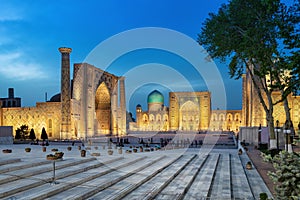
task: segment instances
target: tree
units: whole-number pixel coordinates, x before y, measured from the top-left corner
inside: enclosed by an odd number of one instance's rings
[[[15,138],[16,139],[21,139],[21,135],[19,127],[16,131]]]
[[[15,139],[26,139],[28,136],[28,132],[29,134],[28,130],[28,126],[26,125],[21,125],[20,127],[16,129],[16,132]]]
[[[48,136],[44,127],[42,128],[41,139],[44,141],[48,139]]]
[[[31,139],[33,142],[35,138],[36,140],[36,137],[33,127],[30,132],[29,139]]]
[[[211,13],[205,21],[198,37],[199,44],[204,46],[208,52],[211,58],[218,58],[222,61],[230,60],[229,67],[229,73],[232,78],[239,79],[247,71],[250,75],[254,86],[267,117],[267,122],[270,132],[270,148],[276,148],[276,143],[274,129],[273,106],[284,100],[287,121],[290,117],[288,103],[286,98],[293,90],[299,86],[299,64],[296,62],[298,58],[295,49],[299,48],[299,23],[299,0],[289,8],[278,0],[231,0],[227,5],[223,4],[216,15]],[[272,98],[272,94],[275,90],[281,92],[281,99],[277,102]],[[288,69],[290,73],[285,73]]]
[[[269,172],[268,174],[275,184],[276,199],[280,200],[289,199],[295,199],[295,200],[299,198],[300,190],[300,154],[296,153],[287,153],[286,151],[282,151],[272,159],[273,165],[275,169],[275,172]]]

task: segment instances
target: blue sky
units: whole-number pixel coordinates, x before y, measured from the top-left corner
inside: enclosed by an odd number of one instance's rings
[[[73,50],[71,54],[71,64],[83,62],[89,53],[101,42],[121,32],[132,29],[146,27],[159,27],[174,30],[184,34],[191,38],[195,41],[202,25],[209,12],[216,12],[222,3],[226,3],[226,0],[192,0],[188,1],[170,0],[111,0],[107,1],[101,0],[88,0],[84,1],[74,0],[48,1],[44,0],[27,1],[17,0],[0,0],[0,97],[7,97],[7,91],[9,87],[15,88],[15,96],[22,97],[22,106],[35,106],[35,103],[44,101],[46,91],[49,98],[60,91],[60,54],[57,49],[62,46],[71,47]],[[184,67],[189,64],[174,54],[158,50],[148,49],[143,51],[135,51],[122,56],[109,67],[105,66],[108,72],[118,75],[123,75],[134,66],[150,63],[160,63],[176,69],[192,69]],[[229,78],[226,65],[216,62],[225,83],[228,109],[241,109],[241,80],[236,81]],[[127,97],[129,111],[134,112],[134,108],[138,102],[145,108],[147,96],[154,88],[160,88],[166,98],[168,90],[164,85],[147,84],[136,89],[135,93]],[[182,70],[181,72],[191,83],[195,82],[194,90],[208,90],[202,82],[200,76],[196,76],[193,70]],[[178,91],[183,91],[184,87],[178,83]]]

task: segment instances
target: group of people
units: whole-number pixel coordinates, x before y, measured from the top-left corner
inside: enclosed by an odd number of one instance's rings
[[[48,140],[46,141],[43,140],[41,144],[40,145],[39,139],[37,139],[30,144],[32,145],[38,145],[45,146],[49,146],[49,144]]]

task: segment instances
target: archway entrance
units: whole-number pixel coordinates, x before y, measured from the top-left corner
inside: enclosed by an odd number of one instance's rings
[[[188,131],[198,131],[199,129],[199,106],[195,104],[195,103],[191,101],[187,101],[181,106],[179,116],[180,123],[179,124],[179,130]]]
[[[96,91],[95,100],[95,109],[97,121],[97,126],[96,131],[95,129],[96,134],[108,134],[110,133],[110,129],[111,123],[110,125],[111,119],[111,97],[108,89],[105,83],[103,81],[99,86]]]

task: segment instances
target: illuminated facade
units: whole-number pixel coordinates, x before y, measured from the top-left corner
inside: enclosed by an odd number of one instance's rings
[[[267,126],[267,122],[266,115],[256,92],[249,73],[243,75],[242,88],[242,110],[210,110],[210,99],[211,97],[209,92],[171,92],[169,95],[169,107],[163,106],[163,98],[162,94],[155,91],[149,94],[148,99],[148,111],[143,111],[139,104],[136,108],[136,123],[131,123],[130,130],[135,131],[174,131],[172,130],[189,131],[207,130],[216,131],[231,131],[238,132],[240,127],[250,127]],[[291,93],[287,98],[289,103],[291,118],[295,129],[298,130],[298,125],[300,122],[300,96],[293,96]],[[275,104],[273,115],[275,120],[279,120],[279,125],[283,126],[286,120],[283,103]],[[274,91],[273,92],[272,98],[276,101],[282,98],[280,92]],[[151,100],[154,93],[158,102],[149,102],[149,98]]]
[[[242,124],[242,111],[240,110],[212,110],[210,122],[210,130],[215,131],[231,131],[238,132],[239,130],[239,128]]]
[[[7,108],[0,108],[0,126],[13,126],[14,131],[22,125],[28,125],[29,129],[33,128],[37,137],[40,138],[41,132],[43,127],[45,127],[47,134],[49,138],[60,138],[60,134],[61,112],[60,108],[61,104],[60,102],[42,102],[38,103],[37,102],[35,107],[29,107]]]
[[[210,98],[210,92],[169,92],[169,103],[170,107],[164,106],[164,97],[159,91],[155,90],[149,94],[147,99],[148,107],[148,111],[143,111],[141,106],[137,104],[136,111],[136,116],[137,120],[136,123],[131,123],[130,129],[134,131],[174,131],[178,130],[183,131],[192,131],[207,130],[209,127],[209,121],[211,109]]]
[[[86,137],[99,136],[105,134],[122,135],[126,134],[126,119],[125,96],[125,81],[124,77],[118,77],[86,63],[79,64],[74,64],[72,101],[71,99],[72,112],[72,126],[75,130],[71,130],[75,135],[75,137]]]
[[[0,126],[13,126],[14,131],[22,125],[28,125],[29,129],[33,128],[38,138],[40,138],[41,131],[44,126],[50,139],[64,139],[93,137],[107,134],[116,135],[124,135],[127,133],[125,97],[125,78],[116,76],[87,63],[74,64],[73,71],[73,80],[70,79],[70,58],[71,48],[59,48],[61,55],[61,93],[54,96],[49,101],[36,103],[36,107],[20,107],[21,103],[14,96],[12,87],[9,90],[9,94],[8,98],[0,98]],[[137,104],[136,111],[136,122],[129,123],[129,130],[134,131],[202,131],[208,130],[217,131],[233,131],[238,132],[240,126],[267,126],[266,116],[248,73],[243,76],[242,97],[242,110],[211,110],[211,96],[210,92],[169,92],[169,108],[164,105],[165,100],[163,95],[159,91],[155,90],[149,94],[147,99],[148,105],[148,109],[144,112],[141,106]],[[290,108],[291,116],[294,126],[300,122],[300,96],[295,96],[289,95],[288,100]],[[281,126],[285,123],[285,114],[283,105],[280,103],[274,107],[274,120],[279,120]],[[280,99],[280,92],[273,92],[273,99]]]
[[[29,129],[33,128],[38,138],[40,138],[41,131],[44,126],[50,139],[61,139],[82,138],[98,136],[105,134],[122,135],[126,134],[126,119],[125,96],[125,81],[124,77],[119,77],[104,71],[91,65],[86,63],[74,64],[72,86],[70,79],[70,58],[71,48],[64,48],[58,48],[61,53],[61,94],[54,95],[49,101],[45,102],[37,103],[35,107],[30,107],[0,108],[0,126],[13,126],[14,131],[22,125],[28,125]]]
[[[267,126],[267,121],[266,114],[260,101],[257,93],[255,89],[249,73],[243,75],[242,110],[242,122],[241,126],[251,127],[252,126],[259,126],[260,124],[263,126]],[[293,96],[293,94],[289,94],[287,97],[290,109],[291,119],[294,125],[294,127],[297,131],[297,125],[300,121],[300,96]],[[286,120],[286,116],[283,104],[282,102],[274,106],[273,115],[274,121],[278,120],[280,126],[283,126]],[[274,102],[280,100],[281,96],[280,91],[272,91],[272,97]]]

